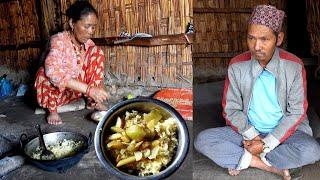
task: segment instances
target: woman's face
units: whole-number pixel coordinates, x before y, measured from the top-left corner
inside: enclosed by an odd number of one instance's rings
[[[88,41],[93,35],[97,25],[98,20],[96,15],[93,13],[89,13],[89,14],[82,16],[81,19],[76,22],[73,22],[73,32],[75,39],[76,40],[81,44],[82,44]]]

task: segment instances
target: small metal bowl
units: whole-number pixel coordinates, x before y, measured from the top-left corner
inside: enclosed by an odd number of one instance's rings
[[[163,179],[169,176],[178,169],[184,160],[187,154],[189,146],[189,136],[187,127],[185,121],[181,116],[174,108],[167,104],[159,100],[154,99],[150,98],[140,98],[142,97],[123,101],[118,103],[108,110],[106,114],[103,118],[99,123],[96,129],[94,140],[95,147],[96,153],[100,161],[107,170],[111,174],[116,176],[121,179],[130,180],[136,180],[153,179],[151,180]],[[167,167],[155,175],[145,176],[138,176],[130,174],[126,172],[122,171],[115,166],[110,155],[105,147],[106,147],[105,139],[110,133],[110,127],[114,125],[118,116],[122,116],[126,111],[136,110],[140,112],[149,112],[155,108],[160,109],[162,113],[166,118],[170,117],[174,117],[177,121],[177,135],[178,143],[176,153]]]

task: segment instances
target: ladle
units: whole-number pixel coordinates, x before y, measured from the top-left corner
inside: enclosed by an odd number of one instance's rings
[[[41,151],[40,158],[42,160],[54,160],[55,158],[55,157],[54,153],[46,148],[45,143],[43,138],[43,134],[42,132],[39,124],[37,124],[36,127],[38,131],[39,136],[40,148],[40,153]]]

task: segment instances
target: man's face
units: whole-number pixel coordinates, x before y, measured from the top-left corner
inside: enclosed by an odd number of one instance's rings
[[[268,63],[271,59],[273,55],[275,48],[277,45],[281,45],[283,38],[283,33],[279,34],[278,37],[278,42],[276,36],[273,31],[269,28],[263,25],[250,24],[248,27],[247,40],[247,44],[249,49],[256,60],[258,60],[261,65],[267,65]]]

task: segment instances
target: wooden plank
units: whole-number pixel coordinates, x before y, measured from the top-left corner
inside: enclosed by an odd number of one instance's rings
[[[200,13],[198,14],[203,13],[251,13],[253,9],[251,8],[194,8],[193,11],[193,13]]]
[[[218,58],[216,57],[225,58],[230,58],[234,57],[239,54],[241,53],[238,52],[202,52],[198,53],[193,53],[192,56],[194,58]]]
[[[175,35],[165,35],[157,36],[150,38],[146,39],[134,39],[128,42],[121,44],[114,44],[114,41],[123,39],[127,38],[117,37],[96,38],[92,38],[96,45],[101,46],[112,46],[116,45],[133,46],[154,46],[169,45],[188,44],[192,44],[193,42],[193,35],[191,34],[185,35],[187,34],[179,34]],[[17,50],[31,48],[39,48],[45,44],[41,41],[30,41],[30,42],[22,44],[16,45],[0,45],[0,51],[11,50]]]
[[[301,59],[303,62],[305,66],[314,66],[318,65],[317,60],[319,59],[315,57],[315,58],[302,57]]]
[[[18,1],[16,0],[0,0],[0,3],[4,3]]]
[[[138,38],[131,40],[130,41],[118,44],[114,44],[114,41],[121,40],[125,40],[128,38],[117,37],[97,38],[92,38],[93,41],[99,46],[112,46],[116,45],[129,46],[154,46],[169,45],[188,44],[192,44],[193,42],[193,34],[176,34],[174,35],[165,35],[155,36],[151,38]]]
[[[13,50],[18,50],[32,48],[39,48],[45,45],[44,44],[42,41],[30,41],[30,42],[22,44],[16,45],[0,45],[0,51]]]

